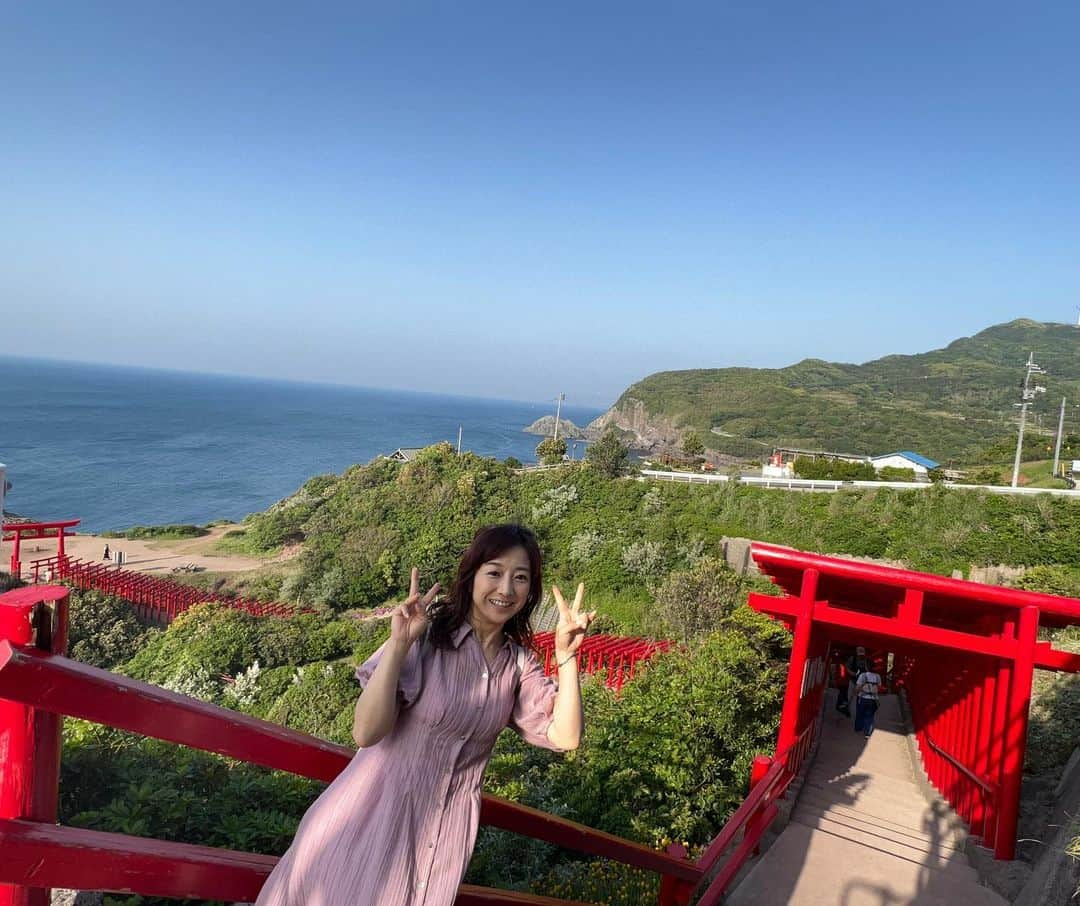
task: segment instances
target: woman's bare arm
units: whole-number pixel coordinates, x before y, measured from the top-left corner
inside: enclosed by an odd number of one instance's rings
[[[427,608],[439,590],[438,582],[424,595],[419,594],[419,571],[414,567],[411,572],[409,596],[391,615],[391,636],[371,678],[356,705],[352,735],[355,742],[361,749],[375,745],[393,729],[398,713],[397,689],[402,666],[411,646],[422,637],[428,626]]]
[[[553,718],[547,732],[547,739],[560,749],[569,751],[579,748],[584,720],[577,661],[576,657],[571,655],[566,663],[558,669],[559,688],[554,703]]]
[[[584,587],[583,582],[578,587],[573,603],[568,606],[559,588],[553,585],[552,591],[559,610],[559,618],[555,633],[555,656],[559,665],[558,670],[559,687],[554,704],[553,717],[547,733],[548,740],[560,749],[571,750],[579,748],[584,721],[577,661],[577,652],[596,613],[583,611]]]
[[[411,645],[408,640],[390,640],[371,678],[356,704],[352,734],[354,741],[358,747],[365,748],[375,745],[393,729],[398,715],[397,687],[402,665]]]

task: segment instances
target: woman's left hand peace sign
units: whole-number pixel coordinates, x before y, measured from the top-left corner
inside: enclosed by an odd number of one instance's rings
[[[559,610],[559,617],[555,632],[555,647],[556,657],[560,662],[576,653],[581,645],[589,626],[596,616],[596,612],[586,612],[581,609],[584,597],[584,584],[580,583],[578,587],[573,603],[568,605],[557,585],[551,588]]]

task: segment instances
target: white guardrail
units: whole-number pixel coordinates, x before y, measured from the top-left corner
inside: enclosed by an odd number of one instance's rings
[[[703,473],[675,472],[652,470],[641,470],[641,476],[652,479],[697,484],[733,483],[775,489],[827,492],[833,492],[846,488],[889,488],[905,490],[923,490],[936,486],[930,482],[848,481],[769,478],[754,476],[742,476],[734,478],[729,476]],[[993,493],[1023,495],[1047,494],[1080,499],[1080,489],[1075,490],[976,485],[942,484],[941,486],[954,490],[981,490]]]

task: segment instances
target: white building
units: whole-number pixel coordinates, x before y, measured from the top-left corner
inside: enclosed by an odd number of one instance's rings
[[[886,467],[913,470],[917,478],[927,478],[929,471],[939,468],[939,463],[911,451],[901,451],[872,457],[869,460],[877,472]]]

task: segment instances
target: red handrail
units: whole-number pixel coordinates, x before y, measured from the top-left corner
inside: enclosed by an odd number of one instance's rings
[[[816,717],[787,749],[768,760],[772,762],[762,777],[752,787],[748,795],[696,864],[706,876],[743,830],[743,838],[705,890],[698,901],[698,906],[713,906],[719,902],[742,867],[755,852],[762,837],[780,812],[775,800],[783,796],[800,769],[813,743],[820,722]]]
[[[927,729],[923,729],[921,733],[927,743],[938,755],[946,760],[969,780],[979,786],[985,795],[995,796],[997,792],[997,785],[979,776],[938,744]]]

